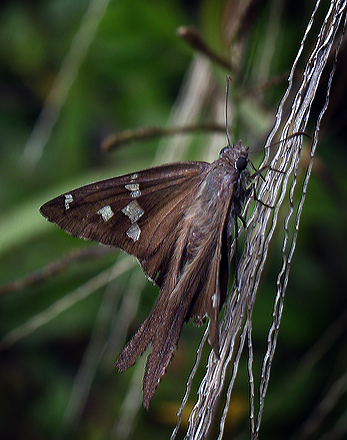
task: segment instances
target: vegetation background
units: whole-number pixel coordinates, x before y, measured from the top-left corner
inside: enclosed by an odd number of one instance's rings
[[[151,166],[158,148],[165,152],[165,140],[136,142],[107,153],[100,151],[101,141],[110,133],[148,125],[166,126],[194,53],[176,34],[178,26],[194,24],[214,50],[229,59],[231,47],[237,47],[230,97],[233,104],[231,138],[236,141],[240,138],[254,150],[260,148],[271,126],[277,105],[286,86],[283,81],[265,89],[256,86],[289,71],[314,5],[313,1],[254,1],[232,45],[226,41],[224,30],[227,15],[238,10],[239,1],[119,0],[110,1],[66,97],[56,96],[62,107],[42,152],[35,158],[27,144],[47,98],[57,80],[89,5],[88,0],[2,1],[0,8],[0,284],[4,285],[27,276],[77,249],[95,248],[95,244],[72,238],[44,220],[37,211],[45,201],[77,186]],[[297,248],[292,266],[283,319],[267,397],[261,433],[263,438],[322,438],[332,432],[340,439],[346,435],[347,384],[346,373],[347,282],[346,135],[347,120],[345,71],[347,51],[345,43],[340,53],[328,111],[323,120],[314,168],[302,217]],[[119,253],[111,252],[101,258],[71,261],[59,274],[47,274],[34,285],[22,285],[6,293],[4,287],[0,299],[0,330],[2,338],[0,357],[0,424],[2,437],[14,439],[90,439],[109,438],[115,423],[124,411],[121,406],[132,379],[133,369],[120,375],[112,366],[120,351],[103,353],[95,371],[85,405],[72,424],[67,423],[66,411],[75,380],[98,323],[100,341],[106,341],[122,301],[143,277],[136,264],[108,285],[94,291],[42,325],[34,317],[120,260]],[[184,326],[178,350],[148,412],[140,408],[131,424],[131,438],[167,439],[176,422],[176,414],[203,330],[189,323]],[[256,366],[260,364],[266,345],[266,335],[270,325],[276,270],[280,262],[280,241],[274,240],[255,308],[253,331]],[[240,369],[227,420],[226,437],[249,438],[247,355]],[[143,284],[139,309],[122,343],[132,335],[153,305],[158,291],[147,282]],[[204,134],[192,136],[184,160],[205,160]],[[223,97],[227,70],[215,65],[212,69],[216,88]],[[21,336],[15,343],[8,343],[12,331],[29,322],[38,328]],[[100,330],[100,311],[107,293],[111,315]],[[310,129],[325,99],[325,89],[318,91]],[[188,405],[194,404],[195,389],[204,373],[202,361]],[[206,109],[198,118],[208,122],[211,111],[207,102]]]

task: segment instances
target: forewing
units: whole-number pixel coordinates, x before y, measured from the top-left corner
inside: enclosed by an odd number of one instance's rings
[[[104,244],[118,247],[138,258],[146,274],[153,280],[156,276],[159,286],[166,271],[167,263],[164,258],[172,253],[177,233],[176,227],[183,216],[186,205],[193,199],[200,182],[204,179],[209,164],[202,162],[183,162],[153,168],[87,185],[64,194],[44,204],[40,210],[41,214],[73,236],[96,241]]]

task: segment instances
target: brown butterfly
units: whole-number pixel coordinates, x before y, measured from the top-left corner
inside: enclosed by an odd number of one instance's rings
[[[159,383],[164,375],[178,343],[183,323],[193,316],[195,325],[204,324],[206,315],[210,319],[209,341],[217,357],[219,353],[219,328],[218,315],[227,295],[232,238],[245,201],[250,193],[249,184],[252,178],[248,169],[248,149],[239,142],[234,145],[229,145],[222,149],[218,159],[212,163],[200,162],[183,162],[165,165],[90,184],[61,195],[43,205],[40,210],[41,214],[73,236],[98,242],[119,248],[137,258],[146,276],[160,288],[160,295],[152,311],[122,352],[116,364],[120,372],[129,368],[150,344],[153,348],[147,359],[143,385],[144,395],[144,405],[147,409]]]

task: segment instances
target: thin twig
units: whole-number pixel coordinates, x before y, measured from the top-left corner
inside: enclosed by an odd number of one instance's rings
[[[188,134],[201,131],[202,132],[210,132],[214,131],[221,132],[225,132],[225,128],[223,125],[212,123],[208,123],[204,124],[195,124],[184,126],[167,128],[163,128],[155,126],[146,126],[135,129],[122,131],[122,132],[109,135],[102,143],[101,148],[105,152],[125,144],[136,140],[141,141],[167,136],[173,136],[181,134]]]
[[[98,289],[102,287],[128,270],[133,266],[133,260],[129,257],[123,259],[114,267],[109,268],[87,281],[87,282],[57,301],[47,308],[44,311],[33,316],[23,324],[11,331],[0,340],[0,350],[5,349],[32,333],[45,324],[49,322],[74,305],[79,301],[83,300]]]
[[[204,54],[214,62],[225,68],[230,72],[232,71],[232,67],[229,61],[224,57],[217,54],[211,49],[203,39],[199,31],[196,27],[192,26],[180,26],[177,31],[178,36],[182,38],[186,42],[194,49]]]
[[[26,275],[26,276],[2,285],[0,285],[0,297],[10,293],[40,284],[61,273],[65,272],[69,267],[71,263],[75,261],[77,262],[89,259],[100,258],[115,251],[111,248],[98,246],[95,246],[82,249],[75,249],[68,253],[62,258],[51,262],[42,268]]]

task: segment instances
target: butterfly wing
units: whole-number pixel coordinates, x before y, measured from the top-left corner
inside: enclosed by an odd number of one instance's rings
[[[118,247],[137,257],[145,273],[160,287],[161,293],[151,313],[122,352],[116,364],[120,371],[128,369],[151,343],[152,351],[148,358],[144,378],[144,406],[148,407],[158,385],[166,371],[178,342],[184,321],[193,316],[196,324],[201,324],[208,315],[210,319],[210,342],[217,355],[219,348],[218,314],[225,297],[228,277],[229,245],[228,218],[233,211],[232,202],[240,173],[230,162],[219,159],[212,164],[201,162],[185,162],[154,168],[85,186],[60,196],[45,204],[40,210],[43,215],[72,235]]]
[[[220,241],[215,237],[211,237],[211,242],[203,243],[207,248],[201,250],[191,264],[171,295],[161,295],[162,302],[158,301],[153,315],[151,314],[147,323],[149,327],[157,329],[151,342],[153,348],[148,357],[143,381],[144,397],[144,407],[148,408],[158,385],[165,374],[174,352],[177,347],[183,324],[192,316],[196,317],[195,322],[201,324],[207,315],[210,320],[210,330],[209,341],[216,354],[219,355],[219,323],[218,318],[220,309],[219,272],[221,258],[220,249]],[[201,304],[199,308],[195,307],[196,302]],[[154,322],[158,325],[153,327]],[[212,253],[207,251],[212,249]]]
[[[178,233],[177,226],[204,176],[209,164],[202,162],[184,162],[173,164],[165,165],[118,177],[105,180],[81,187],[59,196],[43,205],[40,209],[41,214],[73,236],[90,240],[95,240],[104,244],[118,247],[128,253],[137,257],[146,275],[160,286],[167,271],[167,263],[170,258]]]
[[[225,176],[221,177],[212,170],[201,186],[201,190],[187,211],[179,226],[180,234],[177,239],[172,257],[169,262],[168,276],[165,280],[161,289],[161,294],[151,313],[122,352],[116,364],[120,371],[129,368],[143,352],[150,342],[153,349],[148,357],[144,378],[144,407],[148,407],[158,385],[166,371],[178,342],[184,321],[188,321],[192,315],[197,325],[202,323],[207,315],[210,319],[210,343],[217,355],[219,351],[219,334],[218,317],[221,306],[225,298],[226,286],[224,281],[228,276],[228,265],[223,264],[228,260],[229,254],[226,248],[226,240],[227,236],[226,227],[233,191],[233,181]],[[219,173],[221,167],[216,165]]]

